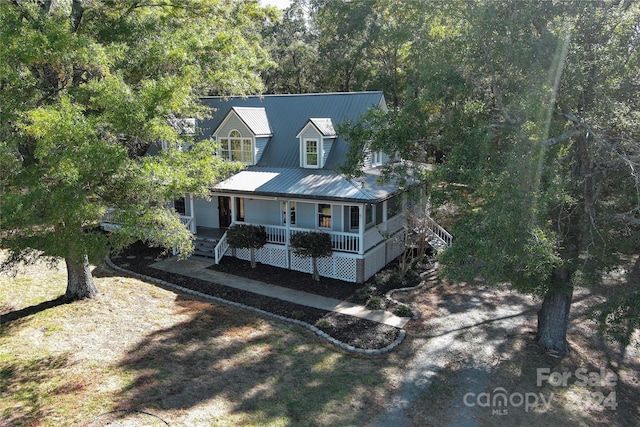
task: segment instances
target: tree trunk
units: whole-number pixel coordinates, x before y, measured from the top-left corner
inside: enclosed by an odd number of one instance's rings
[[[78,300],[86,298],[93,298],[98,294],[92,277],[87,255],[82,255],[79,260],[71,257],[65,258],[67,269],[68,278],[65,296],[65,300]]]
[[[312,274],[312,276],[314,281],[320,281],[320,278],[317,266],[317,261],[316,257],[312,257],[313,276]]]
[[[537,343],[546,349],[550,354],[561,358],[569,354],[569,348],[566,336],[569,320],[569,315],[572,299],[573,287],[564,292],[557,292],[545,295],[541,308],[538,312],[538,326],[536,339]]]

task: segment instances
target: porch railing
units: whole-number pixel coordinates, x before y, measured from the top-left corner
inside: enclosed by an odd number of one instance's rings
[[[356,233],[350,233],[322,230],[331,236],[332,246],[333,250],[345,252],[358,253],[360,249],[360,244],[359,235]],[[285,226],[269,225],[263,225],[265,228],[267,236],[267,242],[284,245],[288,243],[287,236],[287,229]],[[319,230],[315,230],[295,227],[297,228],[290,228],[290,235],[302,232],[317,231]]]
[[[436,241],[435,243],[439,246],[446,248],[452,245],[453,241],[453,236],[446,230],[441,226],[434,220],[429,217],[425,219],[424,224],[428,232]]]
[[[229,248],[229,245],[227,239],[227,233],[225,232],[220,240],[215,247],[214,252],[215,263],[218,264],[225,254]]]

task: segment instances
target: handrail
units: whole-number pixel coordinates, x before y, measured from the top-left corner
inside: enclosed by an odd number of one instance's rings
[[[229,248],[229,244],[227,240],[227,232],[225,232],[220,240],[216,245],[214,249],[215,263],[215,264],[219,264],[220,261]]]
[[[427,217],[425,223],[427,230],[441,242],[446,247],[450,247],[453,242],[453,236],[445,229],[441,226],[434,220],[430,217]]]

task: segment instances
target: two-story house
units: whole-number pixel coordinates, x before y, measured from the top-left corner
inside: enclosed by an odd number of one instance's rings
[[[256,260],[261,263],[307,272],[311,272],[311,260],[294,255],[288,245],[290,236],[301,231],[318,230],[330,234],[333,244],[333,256],[318,261],[320,275],[352,282],[362,283],[403,252],[402,242],[394,236],[404,232],[404,225],[402,189],[392,183],[382,184],[378,182],[381,166],[393,159],[381,152],[367,153],[363,177],[352,181],[335,170],[343,162],[348,150],[347,142],[335,131],[338,125],[347,121],[355,121],[371,107],[387,109],[382,92],[252,96],[245,98],[206,97],[201,101],[211,109],[211,118],[197,124],[202,137],[215,139],[219,147],[217,154],[227,161],[243,162],[247,168],[211,188],[211,200],[188,197],[175,205],[196,236],[196,255],[209,256],[217,262],[225,255],[249,260],[249,250],[229,249],[224,234],[226,229],[234,224],[248,224],[263,225],[267,230],[268,244],[256,252]]]

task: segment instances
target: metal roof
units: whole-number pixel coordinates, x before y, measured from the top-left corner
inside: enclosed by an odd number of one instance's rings
[[[261,167],[298,168],[300,163],[299,148],[299,140],[296,136],[298,131],[313,118],[322,118],[330,121],[333,127],[349,121],[355,121],[372,106],[386,107],[382,91],[356,92],[317,94],[298,94],[251,96],[244,98],[202,97],[202,102],[211,108],[212,114],[210,118],[199,123],[203,138],[209,138],[218,127],[232,108],[245,108],[247,113],[257,113],[253,109],[264,109],[264,119],[268,115],[268,124],[272,135],[257,165]],[[348,149],[347,143],[338,135],[334,142],[330,153],[324,165],[324,169],[333,170],[345,160]],[[255,125],[262,133],[265,129],[264,122],[254,117]]]
[[[277,197],[347,201],[361,203],[381,201],[393,195],[398,189],[394,183],[380,184],[376,181],[378,176],[374,171],[370,171],[357,181],[349,180],[334,171],[316,169],[290,168],[273,168],[251,167],[248,169],[240,172],[228,179],[214,186],[213,191],[219,193],[234,193]]]
[[[335,136],[337,135],[332,122],[330,118],[311,118],[309,121],[314,125],[323,136]]]
[[[232,109],[237,115],[247,126],[255,136],[271,136],[272,132],[270,127],[265,108],[243,107],[234,106]]]
[[[271,135],[259,162],[213,187],[213,191],[219,193],[231,193],[277,197],[329,200],[358,203],[375,202],[386,199],[399,190],[395,183],[379,184],[376,170],[369,170],[356,181],[347,179],[334,170],[345,161],[348,150],[348,143],[337,134],[335,127],[343,123],[356,120],[374,105],[386,110],[383,92],[359,92],[316,94],[276,95],[252,96],[243,98],[205,97],[201,101],[212,109],[212,117],[200,123],[203,138],[209,138],[217,129],[232,110],[242,119],[256,136]],[[325,136],[334,138],[331,151],[322,169],[305,169],[300,167],[300,160],[298,132],[311,122]]]

